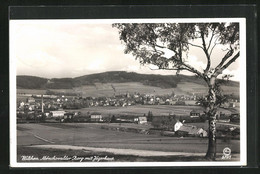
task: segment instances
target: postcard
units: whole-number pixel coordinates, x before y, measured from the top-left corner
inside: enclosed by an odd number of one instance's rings
[[[246,86],[246,18],[151,18],[147,19],[22,19],[9,19],[10,33],[10,167],[112,167],[173,166],[245,166],[247,162],[247,143]]]

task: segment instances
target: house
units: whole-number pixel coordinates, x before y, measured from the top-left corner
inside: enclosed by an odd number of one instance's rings
[[[74,113],[70,112],[66,112],[68,113],[65,113],[63,118],[62,121],[63,122],[72,122],[73,120]]]
[[[72,119],[74,115],[74,113],[70,112],[64,114],[64,119]]]
[[[230,102],[229,104],[229,108],[233,108],[237,106],[236,105],[234,102]]]
[[[133,123],[134,121],[134,119],[130,118],[116,118],[116,121],[122,123]],[[136,121],[136,123],[137,123],[137,122]]]
[[[137,123],[138,123],[139,119],[138,118],[134,118],[134,122]]]
[[[36,100],[32,97],[28,97],[30,98],[27,98],[27,102],[30,103],[34,103],[35,101]]]
[[[21,102],[19,107],[22,107],[26,104],[24,102]]]
[[[167,100],[166,103],[168,105],[174,105],[175,103],[175,101],[171,100]]]
[[[50,113],[48,112],[46,112],[44,113],[46,117],[50,117]]]
[[[57,110],[59,111],[50,111],[50,115],[53,117],[63,117],[64,116],[66,112],[62,110]]]
[[[91,122],[102,122],[103,121],[101,113],[100,113],[95,112],[91,114],[90,119]]]
[[[147,122],[147,117],[143,116],[142,117],[138,117],[138,124],[146,124]]]
[[[31,111],[35,110],[35,105],[29,105],[28,109]]]
[[[193,118],[198,118],[204,115],[205,115],[204,110],[200,109],[193,109],[190,113],[190,117]]]
[[[201,128],[197,128],[196,126],[188,125],[184,124],[186,125],[183,125],[178,129],[176,133],[180,136],[194,136],[207,137],[207,132]]]
[[[174,124],[174,132],[178,131],[183,125],[183,122],[182,124],[179,120],[175,122],[177,123]]]

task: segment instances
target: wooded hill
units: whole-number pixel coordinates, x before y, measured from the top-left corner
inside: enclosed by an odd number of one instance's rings
[[[132,72],[118,71],[113,71],[109,72],[86,75],[74,78],[54,78],[50,79],[33,76],[17,76],[17,88],[30,89],[71,89],[77,87],[88,85],[95,85],[95,83],[117,83],[134,82],[138,82],[148,86],[153,86],[163,88],[176,88],[179,82],[188,82],[205,86],[205,82],[201,79],[195,76],[175,75],[164,75],[144,74],[140,74]],[[227,86],[239,87],[239,83],[234,81],[229,81],[224,84]]]

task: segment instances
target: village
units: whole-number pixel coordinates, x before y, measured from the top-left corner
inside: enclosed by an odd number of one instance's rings
[[[147,106],[151,105],[156,106],[162,105],[183,106],[193,106],[198,107],[199,103],[197,101],[199,95],[192,95],[188,96],[171,94],[172,95],[164,95],[160,96],[145,94],[133,93],[135,94],[124,93],[126,94],[115,95],[112,97],[89,97],[57,95],[40,95],[18,94],[23,98],[17,101],[17,123],[69,123],[73,122],[82,123],[112,123],[109,125],[102,125],[102,129],[106,129],[120,131],[133,131],[137,133],[142,133],[151,134],[158,133],[164,136],[190,136],[207,137],[207,121],[203,108],[191,109],[188,115],[182,116],[174,114],[164,115],[155,115],[149,110],[141,115],[131,114],[124,115],[126,114],[107,115],[97,111],[95,112],[89,112],[82,113],[80,109],[83,108],[104,108],[112,107],[117,108],[122,107],[124,108],[138,106]],[[238,112],[222,112],[226,110],[223,110],[217,114],[217,119],[221,124],[219,131],[219,136],[225,137],[231,134],[237,136],[239,135],[239,130],[238,126],[223,126],[222,123],[239,123],[240,117]],[[231,99],[221,108],[230,108],[234,110],[238,101]],[[146,125],[146,130],[136,127],[133,129],[133,125]],[[120,125],[125,122],[124,126]]]
[[[17,101],[17,110],[25,111],[26,110],[32,111],[41,108],[49,110],[72,109],[76,109],[92,107],[100,106],[105,107],[107,106],[124,107],[135,105],[199,105],[198,99],[205,96],[201,94],[181,95],[177,95],[172,92],[172,94],[165,95],[143,94],[138,93],[130,94],[131,93],[118,94],[111,97],[88,97],[76,96],[54,95],[45,95],[21,94],[21,93],[17,95],[21,97]],[[232,108],[236,107],[236,103],[239,103],[239,99],[229,97],[228,101],[221,106],[224,108]]]

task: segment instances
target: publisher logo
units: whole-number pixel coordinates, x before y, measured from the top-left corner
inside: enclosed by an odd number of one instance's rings
[[[222,159],[231,159],[231,149],[227,147],[223,149],[223,154]]]

